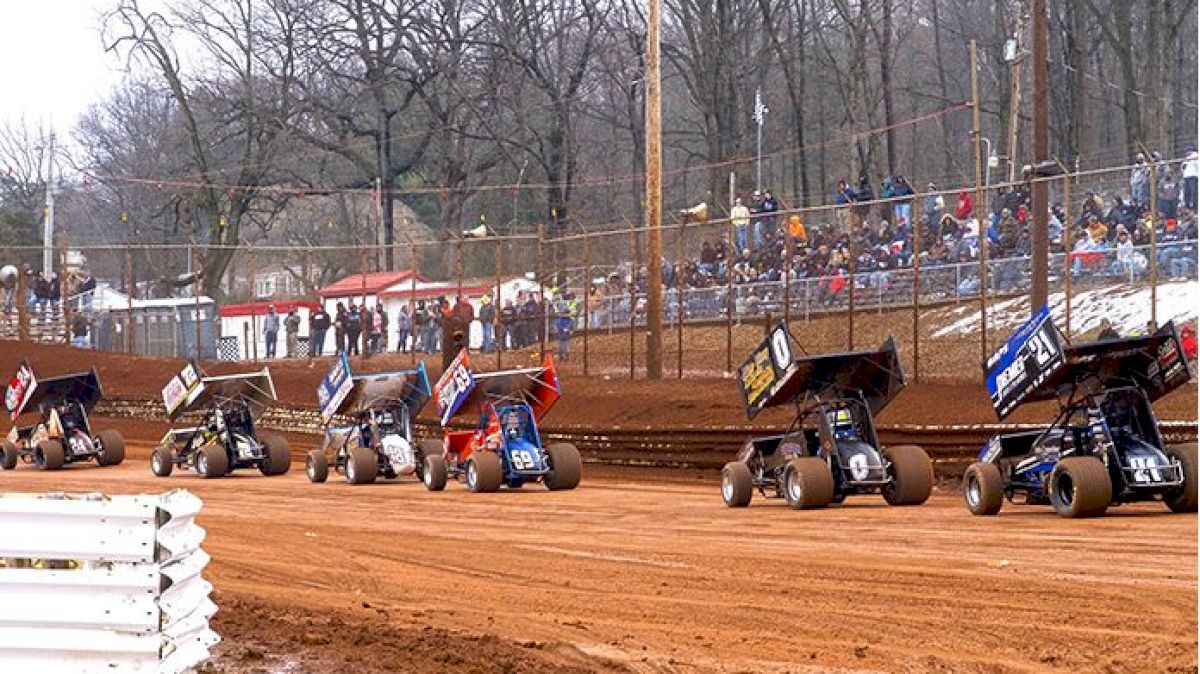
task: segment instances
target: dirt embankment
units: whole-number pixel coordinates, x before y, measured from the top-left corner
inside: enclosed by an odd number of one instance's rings
[[[563,397],[548,418],[548,423],[609,428],[749,427],[733,380],[719,377],[631,381],[623,377],[581,376],[567,371],[562,374]],[[74,349],[63,346],[0,341],[0,371],[6,378],[25,357],[42,377],[97,367],[106,395],[127,398],[158,398],[163,385],[182,367],[183,360],[142,357]],[[961,377],[924,378],[920,384],[911,384],[876,421],[882,424],[914,424],[937,425],[995,423],[996,419],[982,385],[965,374]],[[227,374],[269,365],[282,403],[306,407],[315,407],[316,389],[330,362],[328,358],[314,361],[274,361],[262,364],[206,363],[202,366],[211,374]],[[1197,390],[1195,385],[1182,388],[1155,405],[1163,420],[1196,420]],[[351,365],[365,372],[411,367],[409,355],[389,355],[355,362]],[[1008,421],[1023,423],[1046,422],[1055,410],[1052,402],[1021,407]],[[788,409],[764,412],[753,424],[756,428],[789,423]],[[426,359],[433,378],[440,371],[439,357]],[[483,369],[490,369],[494,361],[486,357],[477,364]]]

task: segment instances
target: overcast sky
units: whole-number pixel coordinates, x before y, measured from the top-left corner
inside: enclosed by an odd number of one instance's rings
[[[23,116],[31,122],[40,119],[52,123],[59,136],[69,137],[76,119],[90,104],[102,98],[121,78],[124,65],[120,58],[104,52],[100,31],[101,13],[113,4],[113,0],[0,0],[0,124],[7,124]]]

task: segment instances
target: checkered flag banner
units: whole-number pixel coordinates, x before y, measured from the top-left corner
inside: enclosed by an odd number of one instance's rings
[[[238,361],[242,360],[240,341],[237,336],[229,336],[227,337],[221,337],[218,342],[217,357],[219,361]]]

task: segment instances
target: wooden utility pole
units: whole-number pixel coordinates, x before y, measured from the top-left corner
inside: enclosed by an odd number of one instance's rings
[[[1018,132],[1020,117],[1021,85],[1021,60],[1020,51],[1025,28],[1025,15],[1023,11],[1018,10],[1018,14],[1014,56],[1010,66],[1010,101],[1008,130],[1009,134],[1009,165],[1008,182],[1016,182],[1016,163]]]
[[[646,220],[648,239],[648,287],[647,320],[649,332],[647,344],[647,378],[655,380],[662,378],[662,329],[663,325],[662,276],[662,242],[661,238],[662,200],[661,174],[662,170],[661,124],[660,21],[660,0],[647,0],[646,96],[645,123],[646,128],[645,151],[646,178],[645,182]]]
[[[1047,46],[1046,0],[1033,0],[1033,43],[1032,47],[1033,63],[1033,139],[1034,167],[1039,166],[1048,159]],[[1035,171],[1032,189],[1033,228],[1031,234],[1032,271],[1030,302],[1031,313],[1037,312],[1048,301],[1048,185]]]
[[[979,251],[980,334],[981,346],[981,362],[985,362],[988,356],[987,321],[987,229],[984,224],[982,160],[980,120],[980,101],[979,97],[977,44],[973,39],[970,43],[970,58],[973,128],[972,132],[975,164],[975,197],[973,207],[973,214],[977,224]]]

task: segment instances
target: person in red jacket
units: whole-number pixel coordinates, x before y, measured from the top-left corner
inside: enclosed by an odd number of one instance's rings
[[[962,189],[958,196],[957,205],[953,216],[960,221],[964,220],[971,216],[973,209],[973,199],[968,191]]]
[[[1190,322],[1184,324],[1180,332],[1180,338],[1185,357],[1189,361],[1195,361],[1197,358],[1197,340],[1196,329]]]

